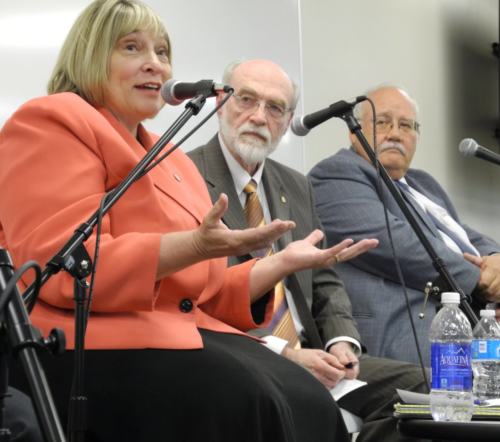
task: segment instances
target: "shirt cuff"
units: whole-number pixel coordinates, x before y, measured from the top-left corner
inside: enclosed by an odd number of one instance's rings
[[[334,338],[327,342],[325,346],[325,351],[328,352],[330,347],[334,344],[338,342],[348,342],[352,344],[354,348],[353,347],[353,351],[356,357],[357,357],[361,356],[362,352],[360,344],[356,339],[350,337],[344,336],[339,336],[341,337]]]
[[[283,350],[288,343],[289,342],[285,340],[277,337],[273,335],[269,335],[261,338],[261,339],[267,342],[262,344],[263,345],[274,352],[278,354],[281,354]]]

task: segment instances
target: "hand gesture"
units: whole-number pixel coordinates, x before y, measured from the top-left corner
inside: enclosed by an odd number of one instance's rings
[[[478,257],[464,252],[464,258],[477,266],[481,269],[480,277],[478,282],[476,288],[481,299],[484,303],[500,302],[500,255]]]
[[[347,239],[336,245],[328,249],[322,250],[314,246],[323,238],[323,232],[319,230],[314,230],[308,237],[303,240],[296,241],[290,244],[281,252],[277,255],[281,255],[286,274],[289,274],[301,270],[312,268],[322,268],[330,266],[336,263],[348,260],[378,245],[378,240],[374,239],[364,239],[353,245],[353,239]]]
[[[243,255],[253,251],[269,247],[285,232],[295,227],[295,223],[291,221],[286,221],[274,220],[271,224],[256,228],[251,228],[244,230],[231,230],[222,222],[221,218],[226,211],[228,206],[228,200],[226,194],[221,194],[219,199],[210,211],[205,217],[201,225],[193,234],[193,242],[196,252],[205,259],[217,258],[227,256]]]

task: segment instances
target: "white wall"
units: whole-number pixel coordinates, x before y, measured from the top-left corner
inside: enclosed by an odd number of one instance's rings
[[[298,0],[255,0],[248,2],[229,0],[143,0],[165,20],[172,41],[174,78],[185,81],[196,81],[202,79],[220,80],[222,72],[228,63],[243,57],[247,59],[263,58],[274,60],[284,68],[296,81],[300,82],[300,44]],[[0,127],[11,114],[23,103],[32,98],[46,94],[46,85],[65,37],[78,14],[89,4],[92,0],[0,0]],[[304,140],[286,135],[281,147],[272,157],[304,172]],[[166,106],[156,118],[145,123],[148,129],[159,134],[164,133],[169,126],[183,111],[183,105],[176,107]],[[218,121],[216,115],[181,147],[186,151],[206,143],[218,130]],[[186,127],[175,139],[179,139],[198,123],[214,108],[215,100],[209,99],[202,112],[196,117],[192,118]]]
[[[313,112],[340,100],[363,94],[367,88],[386,82],[398,84],[407,88],[420,105],[421,136],[412,166],[426,170],[436,177],[448,192],[464,222],[500,241],[500,167],[474,158],[464,158],[458,152],[459,142],[464,138],[475,138],[478,143],[498,152],[498,141],[493,135],[499,121],[499,61],[492,56],[491,44],[498,41],[499,12],[498,0],[354,0],[302,0],[301,5],[303,65],[304,107],[306,113]],[[310,170],[317,162],[348,146],[347,125],[336,118],[316,128],[306,137],[306,171]]]
[[[463,138],[473,137],[482,145],[498,151],[498,140],[492,137],[499,120],[498,60],[491,56],[491,43],[498,41],[499,0],[301,0],[256,0],[249,2],[238,0],[145,0],[165,19],[173,41],[174,78],[189,81],[205,78],[220,79],[221,72],[227,63],[239,57],[272,59],[282,65],[297,81],[301,81],[300,44],[302,31],[304,111],[309,114],[339,100],[362,94],[366,88],[385,82],[397,83],[407,87],[420,104],[422,133],[413,165],[427,170],[437,178],[449,193],[463,219],[472,226],[500,241],[500,168],[480,160],[458,155],[458,144]],[[45,94],[45,87],[63,40],[71,24],[90,0],[0,0],[0,126],[17,107],[31,98]],[[315,129],[303,140],[289,134],[273,157],[302,172],[306,172],[319,161],[348,145],[347,129],[341,120],[332,120]],[[147,123],[148,128],[161,134],[182,109],[166,107],[156,119]],[[214,119],[182,148],[187,150],[206,142],[216,130],[218,122]],[[213,99],[209,101],[202,114],[213,108]],[[202,118],[201,114],[188,125],[192,127]]]

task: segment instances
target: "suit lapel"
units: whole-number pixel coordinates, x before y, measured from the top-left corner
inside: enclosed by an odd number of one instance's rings
[[[209,193],[213,203],[217,201],[221,193],[225,193],[228,197],[228,208],[222,219],[225,224],[231,229],[236,230],[243,230],[248,228],[248,224],[244,215],[239,198],[236,192],[232,177],[228,167],[218,139],[218,134],[204,147],[205,171],[205,175],[208,186]],[[250,253],[253,259],[258,257],[257,252]]]
[[[278,219],[282,220],[290,220],[290,204],[291,200],[284,184],[278,172],[269,161],[266,161],[264,167],[262,179],[264,185],[267,201],[269,207],[272,220]],[[282,250],[293,241],[292,235],[291,231],[288,231],[277,240],[279,250]]]

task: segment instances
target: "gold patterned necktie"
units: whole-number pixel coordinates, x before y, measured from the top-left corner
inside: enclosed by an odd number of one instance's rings
[[[283,282],[281,281],[275,286],[275,295],[274,312],[272,320],[268,327],[272,331],[273,335],[288,341],[287,347],[296,349],[300,348],[300,342],[294,326],[290,311],[287,304]],[[265,220],[257,192],[257,183],[252,179],[247,185],[244,190],[247,195],[247,200],[245,205],[244,212],[249,228],[255,228],[265,225]],[[263,258],[273,254],[272,246],[258,251],[259,257]]]

